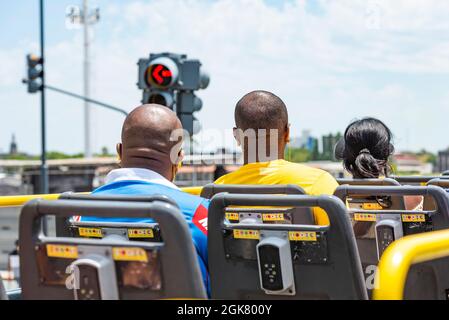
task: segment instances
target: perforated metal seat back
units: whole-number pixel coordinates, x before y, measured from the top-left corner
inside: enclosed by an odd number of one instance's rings
[[[449,203],[447,195],[443,189],[435,186],[424,187],[420,186],[349,186],[345,185],[337,188],[335,195],[344,201],[355,196],[372,197],[390,196],[393,204],[388,208],[379,207],[366,210],[368,208],[352,208],[349,213],[355,222],[354,227],[360,255],[365,272],[365,276],[369,276],[368,268],[373,271],[372,266],[377,265],[379,257],[391,242],[405,236],[418,233],[449,228]],[[449,286],[449,279],[447,271],[442,269],[440,263],[430,262],[414,266],[409,274],[410,284],[406,285],[405,298],[425,298],[429,296],[428,289],[437,288],[433,294],[441,299],[446,299],[446,290]],[[405,210],[403,196],[421,196],[425,199],[430,198],[437,205],[431,210]],[[375,225],[374,238],[361,236],[357,229],[357,223],[371,224],[371,228]],[[439,279],[436,283],[425,283],[423,279]],[[393,199],[402,199],[402,201],[393,201]],[[421,286],[417,286],[421,280],[422,278]]]
[[[351,225],[344,204],[334,196],[270,195],[238,194],[219,193],[212,198],[209,210],[209,232],[208,237],[209,265],[212,298],[221,299],[366,299],[367,297],[361,265]],[[326,211],[330,220],[330,226],[258,224],[231,224],[225,221],[225,209],[230,206],[268,206],[287,206],[308,208],[319,207]]]
[[[207,184],[202,188],[201,196],[208,199],[212,198],[216,194],[223,192],[234,194],[275,194],[306,195],[305,191],[297,185],[290,184],[286,185],[231,185]],[[311,208],[294,208],[283,215],[287,218],[285,223],[302,224],[315,224],[313,213]]]
[[[165,201],[140,202],[124,201],[61,200],[49,201],[38,199],[28,202],[22,209],[19,224],[19,243],[21,250],[20,258],[22,293],[23,299],[35,299],[68,300],[76,298],[81,299],[125,299],[196,298],[207,298],[196,253],[187,224],[178,208]],[[41,227],[42,217],[49,215],[67,218],[75,214],[83,216],[110,217],[150,218],[155,220],[166,233],[162,243],[146,243],[124,240],[120,238],[109,237],[100,240],[62,237],[50,237],[44,234]]]

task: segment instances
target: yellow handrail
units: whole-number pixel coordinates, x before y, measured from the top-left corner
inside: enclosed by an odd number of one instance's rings
[[[61,195],[59,194],[37,194],[35,195],[26,195],[4,196],[0,196],[0,207],[17,206],[21,206],[25,204],[27,202],[33,199],[40,198],[48,200],[55,200]]]
[[[184,187],[180,189],[185,192],[193,195],[197,195],[199,196],[201,194],[203,187]]]
[[[47,200],[56,200],[61,194],[37,194],[35,195],[26,195],[4,196],[0,196],[0,207],[4,207],[21,206],[27,202],[33,199],[39,198]],[[195,195],[200,195],[201,191],[202,191],[202,187],[186,187],[180,189],[186,192]]]
[[[449,230],[443,230],[432,232],[419,234],[405,237],[395,242],[389,246],[382,256],[379,264],[375,282],[376,286],[372,297],[376,300],[402,300],[408,271],[413,264],[429,261],[449,256]]]

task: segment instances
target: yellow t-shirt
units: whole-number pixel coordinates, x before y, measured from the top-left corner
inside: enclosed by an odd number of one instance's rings
[[[336,181],[328,172],[296,163],[289,162],[285,160],[280,159],[275,161],[251,163],[244,165],[237,170],[221,177],[214,184],[246,184],[250,185],[259,184],[264,185],[287,184],[295,184],[303,188],[306,193],[310,195],[321,195],[323,194],[332,195],[339,184]],[[314,208],[314,216],[316,224],[321,225],[329,225],[329,220],[325,211],[320,208]]]

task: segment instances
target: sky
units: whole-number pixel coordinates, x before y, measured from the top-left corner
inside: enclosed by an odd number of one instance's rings
[[[446,131],[449,101],[449,1],[435,0],[147,0],[90,0],[91,5],[100,8],[101,21],[93,27],[91,97],[120,107],[129,111],[140,104],[141,92],[137,87],[137,61],[151,53],[166,52],[185,53],[191,58],[200,59],[212,78],[209,87],[197,93],[203,101],[203,108],[197,115],[204,130],[220,130],[224,133],[200,145],[204,149],[213,149],[222,145],[232,146],[229,129],[233,127],[233,109],[239,98],[249,91],[260,89],[272,91],[284,100],[289,110],[292,136],[298,136],[306,128],[315,136],[343,131],[352,120],[368,116],[378,117],[391,128],[397,150],[429,150],[434,152],[449,147]],[[3,111],[0,120],[0,152],[6,152],[13,133],[21,151],[37,154],[41,151],[39,94],[29,95],[21,81],[26,72],[25,57],[27,53],[39,53],[38,0],[18,0],[0,2],[0,107]],[[46,83],[77,93],[82,93],[82,30],[68,27],[65,16],[68,6],[81,4],[81,0],[46,0]],[[71,153],[83,152],[83,102],[48,90],[47,95],[47,149]],[[123,115],[92,105],[92,142],[95,153],[105,145],[111,152],[119,140]]]

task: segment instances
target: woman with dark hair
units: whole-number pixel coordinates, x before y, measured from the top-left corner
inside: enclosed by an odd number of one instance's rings
[[[389,158],[394,152],[394,148],[391,142],[392,138],[392,133],[386,125],[378,119],[372,118],[365,118],[352,122],[347,128],[343,137],[337,144],[335,148],[335,155],[337,159],[341,159],[346,170],[351,173],[353,177],[358,179],[371,178],[378,178],[384,176],[388,176],[389,170],[388,162]]]
[[[343,138],[339,141],[335,147],[335,155],[337,159],[343,160],[344,168],[356,179],[378,178],[387,177],[391,170],[389,163],[389,159],[394,151],[394,147],[392,143],[392,134],[389,128],[381,121],[371,117],[352,122],[345,131]],[[418,196],[404,196],[405,204],[407,210],[418,209],[422,206],[422,197]]]

